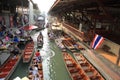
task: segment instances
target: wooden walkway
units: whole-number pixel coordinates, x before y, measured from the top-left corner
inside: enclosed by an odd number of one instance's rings
[[[83,45],[85,49],[86,50],[81,51],[86,58],[99,70],[102,75],[105,75],[103,76],[107,79],[105,80],[120,80],[120,77],[118,73],[117,74],[118,70],[119,65],[118,67],[115,63],[117,58],[115,57],[113,58],[113,57],[114,56],[109,56],[102,53],[101,56],[102,56],[105,57],[102,61],[101,58],[97,58],[100,57],[100,55],[98,55],[96,56],[94,52],[95,52],[94,50],[90,49],[87,47],[84,46],[86,45]],[[68,25],[64,25],[63,26],[63,27],[65,30],[66,31],[72,35],[74,36],[81,41],[85,42],[84,41],[83,35],[81,38],[81,35],[77,35],[78,33],[74,30],[70,29],[68,29]],[[109,63],[112,63],[109,61],[114,61],[114,64],[111,64],[109,65]],[[112,65],[111,66],[114,66],[114,68],[112,67],[111,68],[108,66]],[[106,62],[104,62],[104,59],[108,61]],[[113,59],[112,60],[110,60],[112,57]],[[76,32],[77,34],[73,33]],[[96,51],[98,54],[99,52]],[[67,28],[65,27],[67,26]],[[71,27],[70,25],[69,27]],[[117,67],[115,67],[116,65]],[[111,70],[112,69],[114,70]]]
[[[102,49],[97,49],[96,51],[101,55],[114,64],[116,64],[117,58],[117,56],[111,54],[111,53],[103,51]],[[119,67],[120,65],[120,61],[118,65]]]

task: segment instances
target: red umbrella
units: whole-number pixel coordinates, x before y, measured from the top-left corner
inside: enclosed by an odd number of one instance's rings
[[[33,25],[30,25],[26,26],[22,29],[27,30],[31,30],[39,28],[38,27]]]

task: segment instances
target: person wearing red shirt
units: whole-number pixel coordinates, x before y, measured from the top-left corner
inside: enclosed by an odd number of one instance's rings
[[[41,57],[40,52],[38,49],[36,53],[35,52],[36,59],[38,62],[41,61]]]

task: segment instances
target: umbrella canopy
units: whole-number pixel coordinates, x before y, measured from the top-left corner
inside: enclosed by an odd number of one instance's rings
[[[22,29],[27,30],[31,30],[39,28],[38,27],[33,25],[30,25],[26,26]]]

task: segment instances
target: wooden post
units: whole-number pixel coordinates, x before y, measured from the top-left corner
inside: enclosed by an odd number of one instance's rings
[[[120,57],[120,48],[119,50],[118,57],[116,63],[118,65],[119,65]]]

